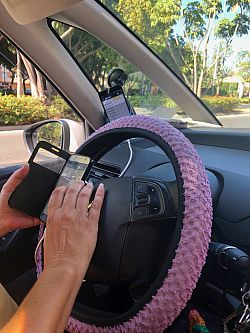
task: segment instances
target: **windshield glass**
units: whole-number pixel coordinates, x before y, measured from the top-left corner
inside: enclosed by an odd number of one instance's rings
[[[50,26],[64,44],[69,50],[89,80],[95,87],[100,92],[108,88],[108,79],[109,75],[114,69],[119,68],[123,69],[127,75],[127,80],[123,87],[124,93],[136,114],[140,114],[152,116],[169,120],[179,127],[193,126],[197,126],[201,124],[196,122],[188,115],[164,92],[143,73],[130,63],[123,57],[109,46],[85,30],[74,27],[62,22],[52,21]]]
[[[198,97],[202,99],[209,108],[226,127],[245,127],[250,128],[250,25],[249,19],[250,13],[250,4],[249,0],[240,1],[236,0],[142,0],[102,0],[101,3],[106,7],[153,50]]]

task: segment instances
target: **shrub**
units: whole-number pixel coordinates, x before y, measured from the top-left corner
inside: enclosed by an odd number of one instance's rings
[[[136,107],[140,107],[148,109],[154,109],[160,106],[163,106],[172,108],[176,107],[176,105],[170,98],[160,95],[144,95],[146,96],[140,95],[136,95],[134,96],[129,96],[128,99],[132,105],[132,106]]]
[[[60,97],[55,97],[50,105],[46,105],[42,104],[40,100],[33,98],[30,96],[25,96],[18,98],[12,95],[6,96],[0,96],[0,125],[21,125],[35,123],[35,122],[48,119],[59,118],[77,119],[77,117],[72,111],[64,100]]]
[[[59,117],[61,118],[65,118],[73,120],[79,121],[79,117],[75,114],[64,99],[59,96],[55,96],[54,98],[53,96],[52,104],[49,108],[54,109],[55,114],[56,112],[59,113]]]
[[[202,100],[208,107],[211,111],[217,114],[220,114],[231,113],[239,106],[241,102],[239,98],[225,97],[218,96],[214,97],[210,97],[206,96],[207,97],[203,97]]]
[[[240,101],[242,104],[250,104],[250,97],[243,97],[245,98],[241,98]]]
[[[65,118],[75,120],[79,120],[78,116],[74,113],[65,101],[61,97],[57,96],[53,98],[51,105],[45,105],[40,102],[40,100],[32,98],[31,96],[25,96],[18,98],[12,95],[7,95],[1,96],[0,94],[0,125],[21,125],[34,123],[43,120],[57,118]],[[226,97],[211,97],[207,96],[202,99],[211,111],[217,114],[221,114],[230,113],[236,109],[241,103],[250,103],[250,98],[242,98],[242,99]],[[177,107],[176,105],[170,98],[160,95],[136,95],[129,97],[129,100],[133,106],[153,110],[159,106],[163,106],[171,108]]]

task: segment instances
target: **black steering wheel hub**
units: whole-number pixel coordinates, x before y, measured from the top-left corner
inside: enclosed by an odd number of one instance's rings
[[[97,246],[89,269],[86,276],[86,280],[97,283],[101,283],[118,286],[123,285],[151,283],[159,270],[162,258],[168,247],[167,244],[170,240],[175,227],[177,213],[168,190],[167,185],[160,181],[150,178],[132,178],[124,177],[120,178],[107,179],[103,181],[106,191],[106,199],[103,206],[99,229],[99,234]],[[159,241],[163,235],[168,235],[163,243]]]

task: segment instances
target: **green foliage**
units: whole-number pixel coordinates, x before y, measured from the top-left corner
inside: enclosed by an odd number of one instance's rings
[[[208,107],[213,113],[218,114],[230,114],[240,105],[241,101],[239,98],[227,97],[211,97],[205,96],[207,97],[202,98],[202,100]]]
[[[79,116],[77,116],[76,112],[75,114],[69,106],[65,101],[64,99],[59,96],[54,96],[51,104],[49,107],[50,113],[56,115],[56,117],[69,119],[77,121],[79,121]]]
[[[248,0],[227,0],[228,11],[232,11],[231,10],[236,8],[240,6],[242,11],[246,11],[244,12],[250,11],[250,1]]]
[[[230,83],[231,82],[223,82],[220,87],[220,96],[237,97],[238,97],[238,83],[234,82]]]
[[[105,88],[106,79],[108,74],[113,68],[118,67],[125,67],[122,65],[128,66],[127,62],[118,54],[114,50],[109,47],[103,42],[92,35],[86,31],[85,31],[71,27],[69,25],[59,22],[54,21],[52,25],[56,32],[72,53],[80,65],[84,70],[86,74],[96,87],[101,90]]]
[[[154,96],[152,95],[144,95],[146,96],[138,95],[134,95],[136,96],[131,96],[130,95],[129,100],[133,107],[139,107],[149,109],[154,109],[160,106],[163,106],[171,108],[175,108],[177,106],[176,105],[170,98],[159,95]]]
[[[250,104],[250,97],[244,97],[246,98],[241,98],[240,100],[242,104]]]
[[[169,0],[101,0],[106,5],[129,27],[160,56],[191,89],[200,97],[201,91],[207,91],[211,86],[216,87],[220,85],[226,74],[225,64],[228,56],[230,56],[230,46],[235,36],[239,37],[249,33],[250,26],[249,22],[250,0],[191,0],[184,2]],[[214,39],[217,39],[218,48],[211,52],[208,51]]]
[[[129,27],[151,47],[160,52],[165,48],[166,41],[174,25],[180,17],[181,1],[179,0],[120,0],[115,8],[119,15],[125,22],[128,27]]]
[[[250,51],[240,51],[238,55],[239,61],[237,65],[239,71],[238,74],[243,78],[245,82],[250,82]]]
[[[2,65],[10,71],[14,78],[17,68],[16,67],[17,60],[16,49],[13,44],[9,41],[0,33],[0,65]],[[21,66],[21,71],[24,78],[27,78],[27,72],[24,65],[22,63]]]
[[[35,123],[35,122],[48,119],[59,118],[68,118],[74,119],[74,115],[72,118],[73,110],[70,114],[68,105],[59,97],[55,98],[55,102],[48,106],[41,103],[40,100],[33,98],[29,96],[25,96],[18,98],[12,95],[6,96],[0,96],[0,126],[9,125],[19,125]]]
[[[15,50],[11,43],[7,41],[7,40],[0,32],[0,51],[1,49],[0,58],[0,64],[3,64],[7,69],[12,70],[14,69],[16,63],[16,59]]]
[[[2,88],[1,90],[0,88],[0,96],[5,95],[15,95],[16,94],[15,91],[11,90],[13,89],[6,88]]]
[[[37,141],[46,141],[58,147],[61,147],[62,139],[62,125],[58,123],[49,123],[40,127],[36,132]]]
[[[203,37],[206,31],[205,25],[206,26],[204,14],[205,14],[205,12],[202,7],[202,4],[198,1],[194,1],[189,3],[188,3],[186,7],[183,11],[183,15],[186,28],[186,30],[192,40]]]
[[[235,27],[235,22],[234,22],[228,18],[222,18],[219,22],[216,32],[216,33],[218,37],[227,39],[229,37],[234,33]]]

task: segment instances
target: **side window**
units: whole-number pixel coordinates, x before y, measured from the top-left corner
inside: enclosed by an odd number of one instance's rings
[[[30,154],[25,144],[23,137],[23,131],[28,127],[35,123],[46,120],[53,119],[66,119],[70,125],[76,126],[82,128],[82,133],[70,146],[69,150],[74,151],[82,141],[84,132],[83,120],[75,113],[47,80],[42,75],[25,56],[18,51],[13,44],[9,41],[0,33],[0,167],[27,162]],[[36,133],[36,140],[44,139],[60,147],[61,141],[62,129],[59,123],[54,122],[45,125],[39,128]]]
[[[122,68],[128,75],[128,79],[124,87],[125,93],[128,99],[134,108],[137,114],[141,114],[150,115],[162,118],[180,120],[190,120],[190,116],[187,116],[175,103],[175,102],[159,89],[159,87],[155,84],[140,71],[119,54],[106,44],[86,31],[73,27],[61,22],[54,21],[50,24],[53,30],[70,51],[79,65],[84,71],[99,92],[107,87],[107,77],[110,71],[117,67]]]

